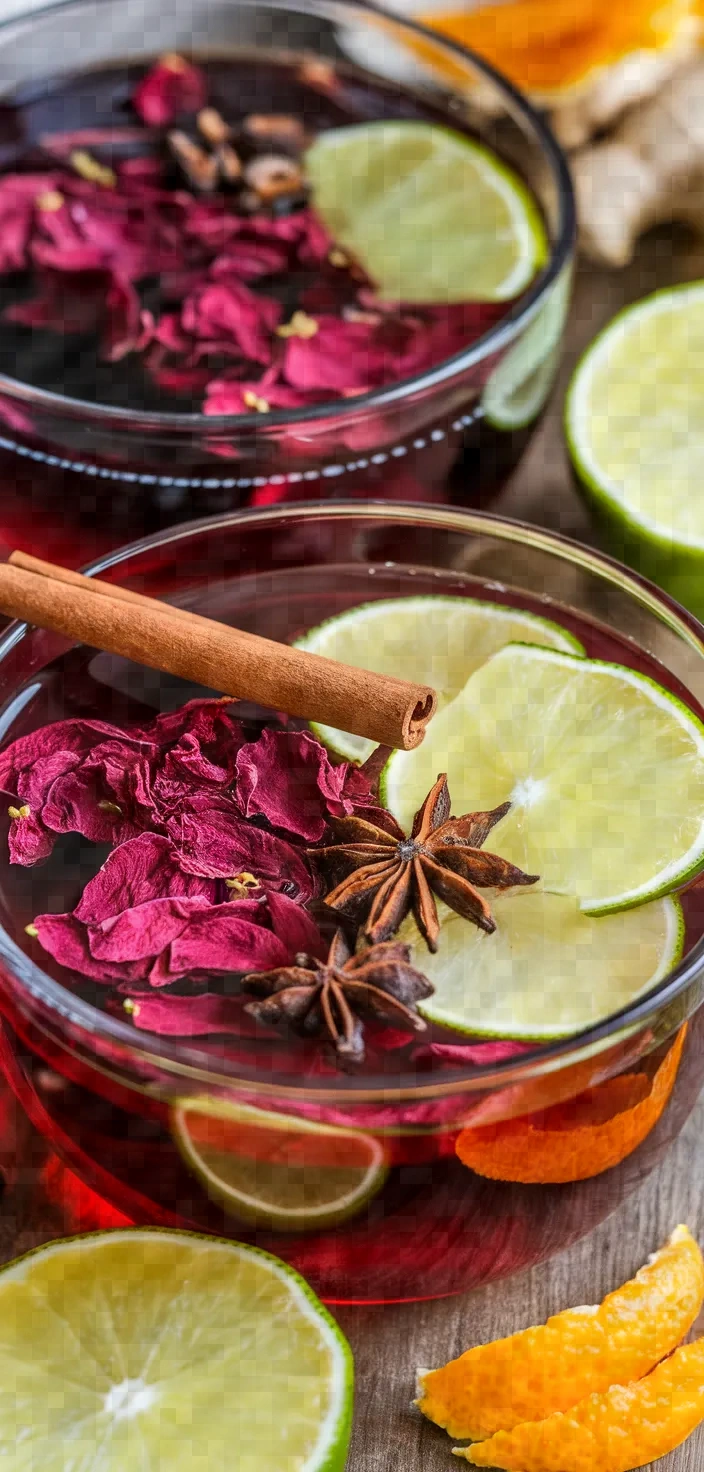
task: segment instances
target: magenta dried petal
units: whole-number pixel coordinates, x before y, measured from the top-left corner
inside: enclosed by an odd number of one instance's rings
[[[272,299],[256,295],[243,283],[214,283],[198,289],[184,301],[181,313],[181,325],[184,331],[196,340],[230,341],[238,347],[246,358],[268,364],[272,356],[271,334],[281,319],[282,311],[280,304]]]
[[[264,414],[271,411],[302,408],[314,405],[332,397],[329,393],[312,394],[295,389],[285,384],[270,384],[264,387],[260,382],[231,380],[222,378],[208,382],[203,410],[204,415],[250,414],[257,412]]]
[[[116,362],[145,345],[149,334],[144,330],[140,299],[135,288],[129,280],[114,277],[108,291],[105,302],[105,313],[106,319],[101,339],[100,351],[101,357],[110,362]]]
[[[424,1045],[414,1051],[413,1058],[415,1063],[449,1063],[459,1066],[491,1066],[536,1050],[535,1045],[509,1040],[498,1040],[487,1042],[476,1041],[468,1044],[450,1044],[432,1043]]]
[[[176,745],[187,732],[194,733],[201,742],[216,743],[221,751],[229,751],[233,743],[238,747],[243,741],[241,723],[230,714],[227,701],[216,697],[207,699],[193,699],[174,711],[161,714],[145,726],[132,728],[132,737],[159,747]]]
[[[249,901],[236,901],[214,907],[193,917],[189,925],[170,947],[169,971],[172,979],[187,974],[201,975],[205,972],[242,972],[273,969],[287,964],[292,954],[288,946],[270,930],[248,918],[253,912]],[[259,906],[263,919],[267,910]]]
[[[139,995],[130,1009],[131,1020],[139,1029],[162,1035],[190,1037],[231,1033],[240,1036],[245,1032],[253,1034],[255,1029],[247,1025],[249,1020],[244,1012],[242,999],[207,993],[191,996],[170,995],[163,992],[153,993],[149,996]]]
[[[227,285],[230,281],[253,280],[283,272],[289,267],[290,249],[285,242],[275,240],[249,239],[242,231],[225,252],[217,257],[210,267],[209,276],[216,281],[224,281]]]
[[[267,896],[267,905],[273,930],[286,947],[289,961],[300,952],[320,957],[326,956],[329,947],[324,941],[316,924],[306,910],[287,895],[271,891]]]
[[[56,834],[79,833],[93,843],[120,843],[135,836],[139,829],[122,813],[111,810],[111,800],[104,797],[104,788],[96,772],[87,770],[83,764],[74,770],[62,772],[51,785],[41,809],[41,819],[45,826]]]
[[[284,840],[244,822],[232,803],[215,809],[215,799],[205,794],[200,797],[201,811],[197,810],[200,799],[194,798],[188,805],[188,809],[177,812],[167,821],[167,831],[178,853],[178,862],[186,872],[224,879],[243,873],[253,874],[263,889],[282,890],[300,904],[312,898],[315,891],[313,876],[301,854]]]
[[[181,871],[176,850],[170,839],[154,833],[143,833],[115,847],[98,873],[88,883],[74,912],[76,918],[85,924],[96,925],[153,900],[178,897],[203,898],[212,903],[215,895],[214,881]],[[156,954],[160,947],[150,954]]]
[[[90,952],[94,959],[107,961],[114,964],[157,957],[197,920],[200,913],[214,910],[210,900],[202,894],[181,897],[175,896],[151,899],[104,920],[99,924],[91,924],[86,927]]]
[[[91,955],[88,944],[88,933],[85,927],[70,914],[44,914],[36,917],[37,939],[42,946],[61,966],[102,983],[112,985],[116,982],[137,982],[148,979],[149,962],[141,961],[130,963],[111,964],[105,960],[97,961]]]
[[[328,812],[327,797],[339,800],[344,784],[345,766],[334,768],[323,746],[306,733],[265,730],[257,741],[243,746],[238,754],[236,792],[237,800],[245,816],[263,815],[275,826],[311,842],[319,841],[325,830]]]
[[[132,94],[132,104],[137,113],[148,126],[158,128],[167,126],[183,114],[194,114],[206,105],[207,97],[207,80],[201,69],[179,57],[169,55],[163,58],[150,69]]]
[[[323,315],[316,318],[317,330],[313,336],[291,336],[286,339],[282,368],[283,375],[288,383],[301,390],[334,390],[341,393],[355,389],[364,391],[383,384],[398,376],[395,370],[397,356],[381,336],[382,328],[365,323],[349,322],[337,316]]]
[[[30,867],[48,857],[53,849],[55,840],[35,814],[10,821],[8,836],[8,852],[10,863]]]

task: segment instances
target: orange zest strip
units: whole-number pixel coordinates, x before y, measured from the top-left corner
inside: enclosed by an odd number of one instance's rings
[[[691,13],[690,0],[632,0],[614,5],[598,0],[503,0],[474,9],[450,9],[440,14],[431,11],[420,18],[424,23],[447,37],[480,53],[521,87],[546,99],[570,92],[604,68],[638,52],[659,52],[672,44]]]
[[[454,1452],[475,1466],[504,1469],[508,1472],[575,1472],[632,1472],[668,1454],[686,1440],[704,1419],[704,1338],[681,1348],[640,1381],[627,1386],[615,1385],[606,1394],[589,1396],[566,1414],[555,1414],[540,1422],[525,1423],[508,1432],[501,1432],[480,1444]]]
[[[694,1324],[704,1300],[704,1263],[700,1249],[685,1226],[678,1226],[667,1244],[627,1283],[607,1296],[600,1306],[572,1308],[549,1318],[547,1323],[471,1349],[439,1369],[418,1371],[419,1410],[454,1438],[479,1441],[527,1422],[541,1421],[557,1412],[566,1413],[590,1396],[605,1394],[615,1384],[625,1385],[643,1377],[676,1348]],[[605,1472],[599,1457],[589,1465],[589,1472]],[[559,1458],[550,1464],[551,1472],[566,1472]]]
[[[456,1151],[462,1163],[483,1177],[512,1182],[549,1184],[568,1183],[593,1177],[619,1164],[641,1144],[659,1120],[670,1097],[680,1064],[686,1031],[685,1024],[651,1082],[644,1073],[625,1074],[587,1090],[572,1101],[549,1108],[542,1113],[497,1124],[462,1130],[456,1142]]]

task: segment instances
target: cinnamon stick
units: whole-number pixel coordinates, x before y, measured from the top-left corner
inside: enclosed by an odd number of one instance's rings
[[[436,707],[436,694],[430,687],[362,670],[224,625],[188,611],[178,610],[142,595],[42,563],[41,573],[24,565],[28,555],[13,555],[11,564],[0,565],[0,611],[86,644],[232,696],[360,735],[381,744],[408,750],[419,745]]]
[[[10,554],[9,563],[14,566],[76,587],[83,588],[98,596],[107,597],[152,609],[156,608],[163,612],[187,621],[197,617],[191,611],[147,596],[122,586],[84,575],[74,570],[42,560],[22,550],[15,550]]]

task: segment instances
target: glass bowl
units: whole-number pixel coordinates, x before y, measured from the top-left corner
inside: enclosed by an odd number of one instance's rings
[[[0,375],[0,458],[4,497],[18,493],[45,517],[49,507],[57,521],[102,521],[133,537],[194,515],[212,514],[247,505],[343,495],[480,503],[498,489],[517,462],[544,406],[556,368],[567,307],[575,231],[573,199],[567,163],[543,121],[513,87],[479,59],[415,25],[358,0],[177,0],[165,8],[156,0],[125,6],[122,0],[71,0],[4,21],[0,29],[0,65],[3,108],[37,78],[118,63],[139,65],[162,51],[234,55],[245,50],[334,62],[350,93],[363,98],[365,85],[390,86],[396,115],[412,115],[420,107],[448,125],[464,126],[518,170],[541,207],[549,239],[549,257],[531,287],[498,324],[462,352],[426,372],[372,393],[306,410],[219,417],[165,412],[136,412],[76,400]],[[402,52],[412,70],[401,91],[389,78],[389,55]],[[364,62],[350,60],[361,39],[366,42]],[[42,523],[36,534],[46,537],[51,529]]]
[[[2,1066],[16,1095],[57,1156],[100,1201],[100,1219],[187,1225],[252,1240],[294,1263],[329,1301],[393,1301],[448,1295],[539,1262],[591,1230],[645,1178],[684,1124],[704,1080],[702,989],[704,965],[704,890],[695,883],[687,893],[688,953],[673,973],[652,992],[581,1035],[512,1057],[430,1066],[382,1054],[363,1072],[348,1074],[310,1062],[280,1032],[256,1027],[231,1037],[185,1038],[140,1031],[134,1019],[100,1006],[105,991],[57,968],[24,930],[40,910],[65,908],[66,886],[81,888],[80,847],[65,839],[48,865],[26,870],[8,866],[3,830],[0,864],[0,992]],[[409,589],[471,594],[545,611],[610,656],[617,646],[633,662],[656,660],[661,678],[699,710],[704,700],[704,628],[657,589],[598,553],[535,528],[449,508],[343,502],[245,511],[180,527],[112,553],[90,572],[248,629],[284,639],[339,609]],[[674,1088],[666,1108],[635,1149],[591,1179],[547,1183],[492,1180],[463,1166],[454,1151],[460,1128],[511,1129],[517,1120],[546,1121],[545,1111],[577,1097],[582,1103],[614,1078],[636,1081],[641,1094],[666,1076]],[[128,701],[170,710],[196,692],[175,681],[24,625],[12,624],[0,642],[0,739],[4,742],[70,712],[124,719]],[[240,1193],[236,1210],[221,1180],[266,1180],[272,1156],[308,1171],[308,1194],[292,1216],[247,1208]],[[194,1132],[222,1151],[215,1181],[189,1147]],[[74,1184],[60,1193],[66,1228],[87,1220]]]

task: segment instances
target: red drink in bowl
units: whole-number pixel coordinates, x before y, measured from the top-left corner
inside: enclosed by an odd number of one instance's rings
[[[366,1027],[366,1050],[349,1068],[320,1035],[269,1024],[248,1010],[237,977],[180,971],[173,943],[158,984],[130,983],[128,969],[60,964],[36,918],[73,912],[109,850],[69,832],[40,866],[1,863],[3,1067],[18,1098],[60,1159],[104,1204],[87,1206],[76,1183],[63,1196],[67,1227],[115,1212],[135,1221],[187,1225],[255,1242],[292,1262],[331,1301],[385,1301],[441,1296],[540,1261],[601,1221],[653,1168],[693,1107],[702,1079],[699,1013],[703,918],[698,886],[680,896],[686,928],[682,961],[652,990],[575,1036],[538,1042],[519,1036],[497,1041],[430,1019],[422,1035],[372,1021]],[[580,640],[588,656],[649,676],[697,714],[701,650],[696,622],[608,560],[536,531],[464,512],[341,506],[257,513],[187,528],[115,558],[101,569],[104,576],[260,634],[289,641],[345,611],[381,599],[448,598],[549,626],[557,648]],[[67,651],[53,635],[13,629],[1,649],[3,745],[54,720],[88,720],[126,729],[208,694],[82,647]],[[530,1127],[534,1154],[546,1129],[580,1160],[561,1176],[501,1170],[513,1132]],[[241,710],[251,751],[263,731],[283,730],[269,712]],[[282,911],[300,883],[301,846],[279,877]],[[245,910],[256,877],[243,866],[231,881],[230,896]],[[413,965],[430,968],[432,957],[414,949]],[[280,800],[270,779],[258,801]],[[102,947],[85,908],[92,950]],[[260,813],[255,833],[275,832]],[[56,1196],[55,1167],[47,1181]]]
[[[552,381],[564,322],[573,238],[572,203],[565,161],[529,107],[472,59],[460,60],[457,92],[447,91],[447,44],[434,38],[418,60],[416,28],[384,19],[388,43],[406,50],[418,76],[406,86],[393,80],[381,50],[377,69],[352,65],[344,51],[348,27],[380,28],[353,4],[332,24],[292,8],[290,17],[247,2],[223,16],[197,0],[189,28],[209,35],[208,51],[185,60],[173,52],[128,63],[106,45],[97,65],[79,71],[87,34],[111,36],[111,0],[77,0],[71,22],[84,47],[51,77],[56,15],[0,30],[0,53],[15,85],[0,115],[0,204],[9,243],[0,264],[0,403],[4,424],[0,447],[9,484],[58,519],[110,518],[114,528],[138,534],[194,514],[335,494],[480,503],[495,492],[514,467],[539,417]],[[405,277],[404,301],[388,300],[391,287],[322,227],[305,173],[319,140],[345,135],[364,152],[379,130],[398,126],[432,142],[431,178],[445,181],[433,251],[454,226],[446,207],[465,147],[476,171],[466,184],[467,232],[476,229],[483,188],[521,217],[517,229],[531,259],[502,282],[487,282],[487,262],[499,257],[505,221],[490,221],[453,278],[440,255],[432,293]],[[401,199],[392,214],[406,242],[425,237]],[[500,123],[466,99],[477,81],[501,109]],[[34,31],[30,81],[23,52],[28,29]],[[343,155],[327,176],[348,177],[351,165]],[[218,148],[229,172],[210,177]],[[40,55],[45,55],[47,80],[36,82]],[[289,54],[276,44],[280,31],[289,39]],[[448,275],[447,301],[437,288]]]

